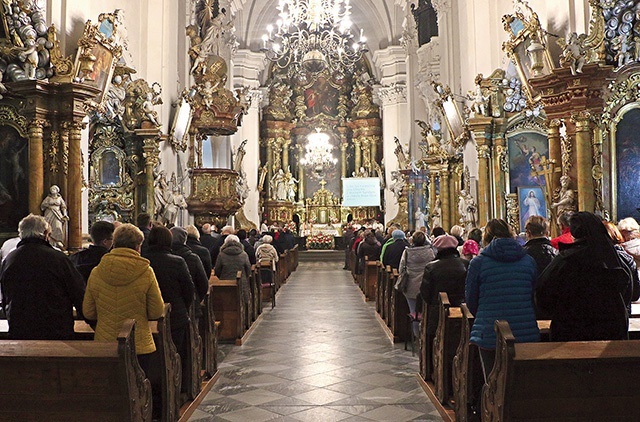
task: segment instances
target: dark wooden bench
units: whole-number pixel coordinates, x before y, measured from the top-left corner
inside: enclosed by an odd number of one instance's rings
[[[384,300],[384,291],[386,284],[385,278],[387,274],[383,265],[380,261],[376,261],[378,269],[378,276],[376,282],[376,310],[382,319],[384,319],[384,310],[383,306]]]
[[[372,301],[376,300],[377,294],[377,289],[376,289],[378,273],[378,267],[376,261],[370,261],[366,260],[365,263],[363,278],[363,292],[367,301]]]
[[[216,322],[215,318],[214,299],[214,285],[210,285],[205,300],[205,305],[203,310],[204,314],[203,317],[205,321],[205,327],[203,339],[203,354],[204,368],[206,376],[210,378],[217,372],[218,331],[219,322]]]
[[[396,282],[399,276],[398,271],[394,268],[391,281],[387,287],[390,291],[388,310],[389,314],[389,326],[393,335],[393,339],[394,343],[403,342],[410,339],[411,335],[407,318],[410,310],[406,299],[403,293],[394,288]]]
[[[241,273],[239,271],[235,280],[227,280],[211,279],[210,283],[213,289],[213,310],[220,323],[218,334],[219,341],[230,342],[239,342],[244,333],[243,326],[244,328],[244,301],[242,300],[241,283]]]
[[[443,404],[450,404],[452,397],[452,366],[457,348],[460,342],[462,315],[460,307],[452,307],[449,301],[447,293],[440,291],[438,301],[439,305],[438,309],[439,317],[435,338],[433,344],[433,352],[432,356],[433,366],[433,378],[435,394],[439,401]]]
[[[135,349],[134,320],[126,320],[115,342],[28,340],[12,340],[0,341],[0,378],[5,386],[0,392],[0,419],[16,421],[86,421],[90,422],[113,421],[151,421],[151,386],[137,362]]]
[[[507,321],[496,321],[497,349],[495,365],[483,390],[482,421],[537,421],[544,420],[569,421],[640,421],[640,389],[636,388],[640,376],[640,340],[575,342],[516,343]]]

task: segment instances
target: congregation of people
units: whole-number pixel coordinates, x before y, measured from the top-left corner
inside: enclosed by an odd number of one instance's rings
[[[152,359],[156,346],[148,322],[162,317],[165,302],[171,304],[171,337],[181,358],[184,373],[188,360],[188,326],[191,318],[199,319],[203,314],[203,305],[211,277],[234,280],[240,270],[243,296],[249,297],[249,280],[252,264],[266,259],[274,264],[285,250],[293,248],[296,240],[287,228],[272,227],[268,232],[237,230],[230,226],[222,227],[219,233],[214,225],[206,223],[199,229],[192,225],[185,227],[168,227],[152,220],[148,213],[138,215],[137,224],[102,221],[95,222],[90,228],[91,244],[86,248],[69,256],[56,248],[57,240],[51,238],[52,227],[45,217],[30,214],[19,223],[19,239],[7,243],[7,248],[3,248],[0,281],[2,296],[2,310],[8,323],[8,338],[15,340],[69,340],[74,338],[74,321],[84,319],[95,331],[95,341],[115,341],[125,320],[136,320],[135,345],[138,361],[152,384],[154,416],[161,412],[160,377],[152,368]],[[188,311],[196,303],[194,315]],[[183,391],[187,388],[183,379]]]
[[[485,381],[492,370],[496,355],[496,335],[494,324],[498,319],[507,321],[517,342],[536,342],[541,340],[537,320],[550,320],[550,341],[627,340],[632,302],[640,299],[640,285],[638,269],[640,264],[640,227],[634,218],[626,218],[615,224],[588,212],[565,212],[559,216],[561,235],[550,239],[549,220],[534,214],[527,219],[522,235],[517,235],[509,224],[501,219],[492,219],[482,229],[474,228],[468,232],[459,225],[452,226],[448,233],[441,227],[433,227],[429,236],[427,227],[421,226],[414,232],[405,232],[398,226],[390,225],[385,233],[370,227],[345,227],[346,242],[345,269],[351,252],[357,257],[355,272],[362,275],[366,261],[380,261],[382,265],[398,271],[395,289],[405,296],[411,315],[418,315],[423,299],[428,309],[437,309],[439,292],[446,292],[452,307],[464,303],[475,317],[470,335],[470,342],[478,347]],[[438,312],[426,312],[426,348],[431,349],[438,324]],[[417,339],[419,326],[414,317],[412,330]]]

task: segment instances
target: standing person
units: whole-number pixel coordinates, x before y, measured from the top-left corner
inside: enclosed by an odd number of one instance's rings
[[[551,316],[551,341],[562,341],[618,340],[627,338],[628,323],[627,312],[623,297],[630,281],[627,274],[622,267],[607,231],[600,218],[589,212],[577,212],[570,217],[570,231],[575,241],[566,247],[561,248],[559,255],[554,259],[541,276],[536,293],[537,305],[545,312]]]
[[[91,239],[93,244],[87,248],[74,254],[69,257],[71,261],[83,277],[86,283],[92,270],[98,265],[102,257],[111,249],[113,242],[113,233],[115,229],[114,225],[110,222],[106,221],[97,221],[91,226],[90,233]]]
[[[236,235],[239,239],[239,240],[248,256],[251,264],[252,265],[256,264],[255,250],[253,246],[252,246],[247,238],[247,233],[245,229],[241,229],[237,231]]]
[[[208,290],[209,285],[205,270],[200,259],[197,254],[193,253],[190,248],[186,245],[187,233],[185,229],[181,227],[172,227],[170,231],[172,235],[172,243],[171,245],[172,253],[183,258],[187,264],[196,292],[198,304],[202,302]]]
[[[148,321],[162,317],[164,304],[157,280],[148,260],[139,255],[144,238],[142,231],[132,224],[123,224],[114,231],[113,249],[103,257],[98,265],[90,275],[83,303],[83,308],[88,319],[97,320],[95,331],[95,341],[115,342],[126,318],[136,320],[135,335],[135,346],[139,364],[151,382],[152,386],[154,414],[158,412],[161,400],[158,389],[158,375],[153,369],[151,357],[156,348]]]
[[[272,263],[272,268],[275,272],[276,268],[275,264],[278,262],[279,258],[277,251],[271,244],[274,238],[270,235],[265,235],[261,238],[263,242],[256,248],[255,252],[257,261],[270,260]]]
[[[382,261],[384,266],[389,266],[393,269],[398,269],[400,266],[400,262],[405,249],[409,246],[409,242],[406,239],[405,233],[401,230],[394,230],[392,233],[392,242],[387,244],[386,248],[382,257]]]
[[[568,211],[561,214],[558,218],[558,222],[560,226],[562,234],[552,239],[551,238],[550,242],[553,247],[560,250],[560,244],[567,245],[573,243],[573,237],[570,231],[570,227],[569,223],[572,212]]]
[[[537,342],[540,338],[533,303],[533,292],[537,276],[536,263],[517,242],[511,228],[507,222],[501,219],[493,219],[487,223],[483,240],[485,247],[469,264],[465,285],[465,299],[470,312],[475,315],[470,342],[479,347],[484,376],[486,381],[495,361],[496,337],[494,326],[495,320],[506,320],[509,324],[517,342]]]
[[[436,251],[428,241],[425,234],[421,231],[416,231],[412,237],[412,246],[405,249],[402,254],[399,266],[399,277],[398,275],[399,290],[403,293],[406,299],[411,313],[415,315],[416,309],[416,298],[420,290],[425,268],[427,264],[435,259]],[[412,327],[415,337],[419,337],[419,323],[414,320]]]
[[[629,285],[623,296],[629,317],[631,314],[631,303],[640,299],[640,278],[634,258],[625,251],[621,244],[624,243],[624,238],[616,226],[616,225],[609,221],[602,221],[613,243],[619,259],[622,266],[628,274],[630,281]]]
[[[463,244],[461,253],[464,258],[469,261],[479,254],[480,249],[477,241],[473,239],[469,238]]]
[[[216,261],[221,247],[224,243],[224,241],[228,235],[232,234],[235,232],[232,226],[227,225],[222,228],[221,233],[215,240],[214,244],[210,250],[211,252],[211,261],[213,266],[215,267]]]
[[[200,233],[194,225],[189,225],[186,227],[187,237],[186,244],[188,248],[200,258],[208,280],[209,279],[212,271],[212,266],[210,253],[208,249],[201,244],[200,239]]]
[[[235,280],[239,270],[242,274],[241,281],[244,300],[246,302],[250,296],[249,278],[251,270],[251,265],[248,257],[241,243],[236,235],[228,235],[223,245],[220,250],[220,254],[215,266],[215,274],[222,280]]]
[[[357,253],[358,260],[357,261],[360,267],[361,273],[364,273],[365,258],[371,261],[375,261],[379,260],[381,249],[381,245],[378,241],[373,231],[370,230],[365,233],[364,241],[360,242],[359,247]]]
[[[202,224],[202,232],[200,237],[200,241],[202,245],[210,251],[215,243],[215,238],[212,234],[212,225],[208,223]]]
[[[9,324],[9,339],[58,340],[72,339],[74,330],[73,306],[77,309],[78,316],[82,316],[82,302],[85,288],[83,278],[63,253],[54,249],[49,243],[50,225],[43,217],[30,214],[21,220],[18,226],[20,241],[16,249],[8,255],[2,265],[1,283],[4,310]]]
[[[469,261],[461,258],[457,249],[458,242],[456,238],[447,234],[437,237],[432,244],[437,250],[436,259],[426,265],[420,287],[420,292],[423,299],[427,304],[427,347],[432,348],[439,319],[438,302],[439,292],[447,292],[451,306],[460,306],[465,297],[465,280]]]
[[[149,234],[149,247],[143,257],[148,259],[156,277],[164,302],[171,304],[171,336],[182,361],[183,371],[186,370],[188,340],[187,336],[189,320],[188,311],[194,299],[194,286],[186,263],[184,259],[171,253],[172,235],[168,228],[160,224],[155,224]]]
[[[137,226],[141,231],[143,233],[144,239],[141,249],[142,252],[145,252],[148,244],[148,240],[147,239],[150,231],[152,227],[152,221],[151,216],[147,213],[139,213],[136,219]]]

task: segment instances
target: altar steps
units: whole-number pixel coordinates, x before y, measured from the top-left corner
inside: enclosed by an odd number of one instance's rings
[[[305,251],[299,251],[299,262],[329,262],[344,263],[344,250],[309,250]]]

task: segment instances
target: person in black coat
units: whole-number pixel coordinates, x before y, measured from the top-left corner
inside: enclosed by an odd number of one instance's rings
[[[198,303],[202,302],[208,291],[208,279],[201,261],[199,257],[186,245],[187,233],[185,229],[181,227],[174,227],[170,229],[173,238],[171,246],[172,253],[181,257],[185,260],[195,288]]]
[[[93,244],[86,249],[80,251],[70,256],[69,258],[76,268],[84,278],[85,284],[88,280],[91,272],[99,263],[103,255],[109,252],[113,243],[113,233],[115,229],[114,225],[110,222],[106,221],[96,221],[91,227],[90,234]]]
[[[187,351],[187,336],[189,320],[188,311],[194,298],[194,285],[186,263],[184,259],[171,253],[172,235],[168,228],[156,223],[152,228],[149,234],[149,246],[147,250],[142,256],[149,260],[158,282],[164,302],[171,304],[171,335],[177,350],[181,357],[183,363],[186,363]]]
[[[210,251],[214,245],[216,238],[212,234],[212,226],[208,223],[203,224],[200,239],[201,244]]]
[[[627,339],[628,318],[623,296],[628,289],[629,279],[620,262],[611,240],[600,218],[589,212],[579,212],[572,214],[569,221],[571,234],[575,240],[573,244],[562,244],[559,253],[539,278],[536,293],[537,305],[545,312],[551,316],[551,329],[550,336],[552,341],[586,341]]]
[[[202,245],[200,241],[200,234],[197,229],[194,225],[190,225],[186,227],[187,235],[186,245],[200,258],[204,268],[208,280],[210,278],[212,270],[212,266],[210,252],[207,248]]]
[[[137,226],[142,232],[144,236],[144,240],[141,248],[141,252],[144,252],[148,246],[148,236],[152,227],[152,221],[151,216],[147,213],[140,213],[137,217],[136,222]]]
[[[255,248],[252,246],[247,238],[247,232],[243,229],[239,229],[236,234],[239,238],[240,242],[243,246],[244,250],[247,254],[249,258],[251,266],[252,265],[256,264]]]
[[[9,254],[2,265],[2,272],[0,276],[0,284],[2,289],[3,305],[9,326],[9,339],[32,340],[65,340],[72,339],[74,335],[74,326],[73,307],[75,306],[78,316],[82,318],[82,305],[85,289],[84,279],[65,254],[53,248],[47,241],[52,228],[43,217],[30,214],[19,222],[18,230],[21,240],[15,250]]]
[[[364,239],[358,246],[357,254],[358,260],[357,274],[364,274],[365,258],[366,258],[370,261],[375,261],[379,260],[381,249],[381,245],[378,241],[376,237],[374,232],[368,231],[365,235]]]
[[[405,233],[401,230],[394,230],[392,233],[392,237],[394,241],[386,247],[385,252],[383,258],[383,263],[384,267],[389,266],[393,269],[398,269],[404,250],[409,246],[409,242],[406,239]]]
[[[551,262],[557,254],[557,250],[552,246],[548,237],[548,233],[549,223],[543,216],[530,216],[525,225],[525,234],[527,239],[524,248],[528,255],[532,256],[536,262],[538,275],[541,275],[544,270]]]
[[[221,231],[221,235],[215,238],[215,242],[210,250],[211,252],[211,258],[212,266],[215,267],[218,255],[219,255],[221,246],[223,245],[225,240],[227,236],[235,232],[232,226],[224,226]]]

